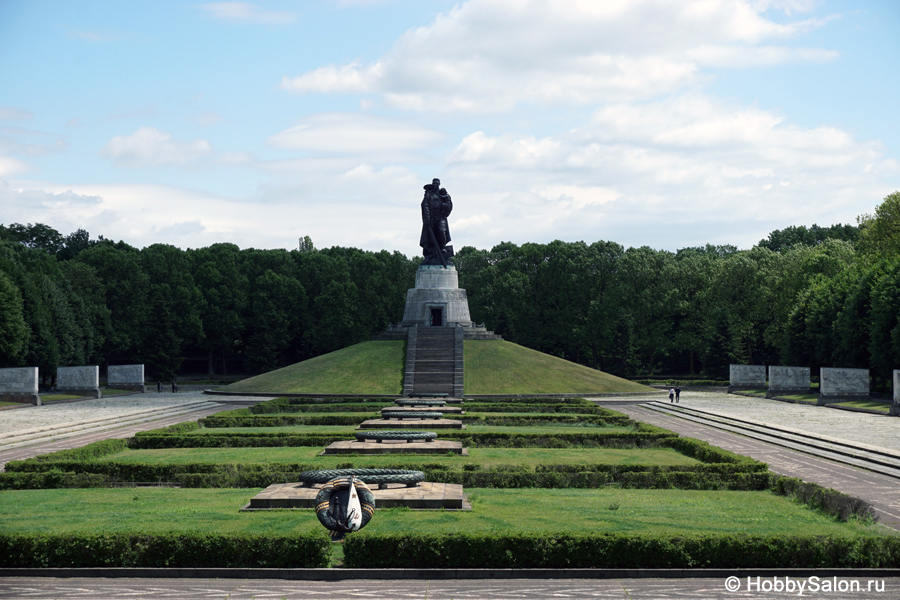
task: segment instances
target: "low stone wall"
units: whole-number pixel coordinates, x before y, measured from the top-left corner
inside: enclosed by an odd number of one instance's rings
[[[107,382],[107,387],[115,389],[121,389],[135,391],[146,392],[146,387],[144,381],[144,364],[136,364],[134,365],[114,365],[108,367]]]
[[[767,399],[778,395],[802,393],[810,393],[811,388],[810,381],[810,367],[804,367],[768,366],[768,389],[766,395]]]
[[[40,407],[41,403],[38,391],[38,367],[21,367],[17,368],[8,368],[0,369],[0,399],[13,402],[27,402]]]
[[[869,369],[835,368],[821,367],[820,372],[820,392],[817,404],[822,405],[832,402],[843,400],[865,399],[869,398],[870,384]]]
[[[766,388],[766,367],[763,365],[745,365],[731,364],[728,392],[739,390]]]

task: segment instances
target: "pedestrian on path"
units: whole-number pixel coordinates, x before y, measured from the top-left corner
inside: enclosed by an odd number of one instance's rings
[[[675,402],[678,403],[680,402],[680,398],[681,388],[677,385],[674,390],[675,394]]]
[[[172,383],[172,393],[177,393],[179,388],[175,380],[173,380]]]
[[[161,380],[158,379],[157,384],[157,393],[161,393],[162,391],[162,387]]]
[[[675,396],[675,392],[674,388],[670,388],[669,393],[670,403],[673,403],[674,401]]]

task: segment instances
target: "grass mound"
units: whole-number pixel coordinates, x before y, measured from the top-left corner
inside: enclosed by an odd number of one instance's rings
[[[303,393],[399,395],[402,390],[403,369],[405,358],[405,341],[367,341],[273,371],[253,377],[219,388],[220,391],[282,394]]]
[[[653,388],[633,382],[556,357],[545,354],[510,342],[498,340],[466,340],[464,348],[464,367],[465,371],[464,394],[492,394],[617,393],[642,392],[653,392]]]

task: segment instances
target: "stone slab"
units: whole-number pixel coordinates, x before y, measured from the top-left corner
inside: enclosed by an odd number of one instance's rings
[[[135,364],[133,365],[112,365],[108,367],[107,376],[107,387],[118,389],[124,389],[145,392],[146,390],[145,383],[144,364]]]
[[[0,369],[0,394],[30,395],[34,395],[38,394],[38,367],[21,367],[17,368],[8,368]]]
[[[379,508],[406,507],[414,509],[446,509],[471,510],[469,503],[465,501],[462,485],[439,483],[423,482],[415,487],[408,487],[402,484],[388,484],[385,489],[380,489],[376,486],[370,486],[375,497],[376,512]],[[281,509],[288,508],[313,509],[315,505],[315,499],[322,485],[304,486],[299,483],[272,484],[251,499],[249,504],[241,510]]]
[[[386,411],[397,412],[436,412],[446,414],[464,415],[465,414],[461,406],[453,406],[445,405],[443,406],[421,406],[417,407],[407,406],[392,406],[379,409],[382,413]]]
[[[57,387],[61,389],[99,389],[99,366],[71,366],[57,368]]]
[[[893,370],[893,402],[889,412],[890,416],[900,416],[900,370]]]
[[[730,364],[730,387],[757,387],[762,388],[766,387],[766,367],[763,365],[750,365]]]
[[[431,442],[407,442],[403,440],[385,440],[381,442],[370,441],[362,442],[354,440],[334,442],[327,447],[323,454],[327,455],[346,454],[362,454],[366,455],[389,454],[444,454],[451,453],[463,456],[468,456],[467,449],[462,447],[462,442],[450,440],[435,440]]]
[[[785,393],[809,392],[811,383],[810,378],[810,367],[768,366],[768,386],[767,397],[771,398],[772,396]]]
[[[372,419],[362,423],[357,429],[466,429],[461,420],[444,419]]]
[[[819,403],[837,399],[868,398],[870,389],[869,384],[869,369],[833,368],[821,367],[820,372],[820,388]]]

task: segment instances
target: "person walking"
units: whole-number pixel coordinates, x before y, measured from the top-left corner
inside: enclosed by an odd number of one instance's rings
[[[678,403],[680,402],[680,398],[681,388],[677,385],[674,390],[675,394],[675,402]]]
[[[178,386],[175,380],[173,380],[172,383],[172,393],[177,393],[178,391]]]
[[[161,393],[162,391],[162,387],[161,380],[158,379],[157,384],[157,393]]]
[[[675,392],[674,388],[670,388],[669,393],[670,403],[673,403],[674,401],[675,396]]]

